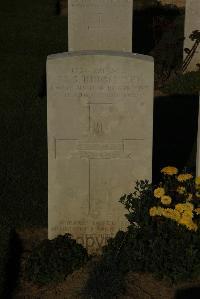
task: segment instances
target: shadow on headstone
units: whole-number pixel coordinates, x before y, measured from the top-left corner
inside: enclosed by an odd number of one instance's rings
[[[177,291],[175,295],[175,298],[173,299],[199,299],[200,297],[200,287],[194,287],[192,288],[182,289]]]
[[[198,119],[199,101],[198,96],[192,95],[170,95],[172,96],[156,97],[154,103],[154,124],[153,169],[153,182],[158,183],[161,178],[160,169],[165,166],[172,165],[170,166],[175,166],[182,171],[185,166],[189,166],[190,170],[195,172],[195,157],[193,157],[191,162],[191,153],[197,138]],[[190,165],[187,164],[190,158]]]

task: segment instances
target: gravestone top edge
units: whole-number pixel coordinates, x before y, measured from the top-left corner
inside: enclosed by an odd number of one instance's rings
[[[94,50],[90,51],[84,50],[86,51],[80,51],[66,52],[48,55],[47,57],[47,61],[50,60],[61,59],[70,57],[81,56],[113,56],[124,57],[133,58],[145,61],[154,62],[154,58],[152,56],[134,53],[117,51],[99,50]]]

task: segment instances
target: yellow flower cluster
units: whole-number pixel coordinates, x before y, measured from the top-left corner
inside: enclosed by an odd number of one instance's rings
[[[192,174],[186,173],[182,174],[180,174],[177,176],[177,180],[180,182],[183,182],[189,180],[193,178]]]
[[[193,204],[189,203],[180,203],[175,205],[175,209],[179,211],[181,213],[185,212],[183,211],[188,211],[192,212],[194,208]]]
[[[154,192],[154,197],[159,198],[161,199],[161,203],[165,205],[167,205],[171,204],[172,200],[173,199],[169,196],[167,195],[165,195],[165,189],[161,187],[159,187],[155,189]]]
[[[181,217],[179,212],[173,209],[169,208],[153,207],[149,209],[150,216],[163,216],[167,218],[171,218],[170,219],[178,221],[180,218]]]
[[[197,231],[198,227],[196,223],[192,221],[192,219],[188,217],[181,217],[180,222],[179,220],[179,224],[185,225],[189,230],[192,230]]]
[[[193,230],[196,231],[198,227],[196,223],[192,221],[193,215],[193,210],[194,208],[192,204],[190,203],[186,203],[182,204],[177,204],[174,209],[169,208],[153,207],[149,210],[150,216],[163,216],[167,218],[171,219],[175,221],[179,224],[185,225],[189,230]],[[200,209],[198,211],[200,214]],[[197,212],[196,209],[195,212]]]
[[[190,203],[184,203],[182,204],[177,204],[175,207],[176,210],[179,211],[179,212],[181,216],[180,221],[179,219],[178,223],[184,225],[190,230],[194,230],[196,231],[198,227],[197,228],[197,224],[193,222],[192,217],[193,219],[193,212],[194,206]]]
[[[181,216],[180,217],[180,213],[176,210],[169,208],[165,209],[163,209],[163,216],[167,218],[169,218],[178,222],[179,221]]]
[[[178,173],[178,169],[176,167],[168,166],[166,167],[165,167],[161,169],[161,173],[165,174],[166,175],[174,175]]]
[[[172,219],[172,220],[176,221],[179,225],[183,225],[187,227],[187,229],[194,231],[198,229],[197,225],[193,220],[194,212],[196,215],[200,215],[200,207],[195,209],[193,204],[189,201],[193,200],[193,196],[200,197],[200,176],[195,178],[195,192],[187,190],[187,188],[193,186],[193,181],[189,184],[186,182],[193,179],[193,175],[189,173],[182,173],[178,174],[178,170],[176,167],[168,166],[161,169],[161,173],[168,176],[174,176],[175,181],[173,186],[173,178],[169,180],[166,176],[166,181],[159,187],[154,190],[154,197],[160,199],[161,205],[167,205],[170,207],[153,206],[155,207],[150,208],[149,212],[151,217],[157,216],[161,216]],[[172,209],[170,206],[172,202],[172,198],[168,195],[166,193],[170,194],[170,191],[174,192],[175,190],[179,194],[184,196],[184,202],[176,204]],[[177,188],[177,181],[181,183]]]

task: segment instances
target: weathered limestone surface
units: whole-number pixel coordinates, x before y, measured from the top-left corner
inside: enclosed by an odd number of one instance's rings
[[[132,20],[133,0],[68,0],[68,34],[69,38],[68,43],[69,51],[92,50],[110,50],[132,52]]]
[[[132,192],[136,179],[151,179],[152,167],[153,110],[154,64],[151,57],[133,54],[110,52],[91,52],[67,53],[49,56],[47,62],[48,120],[48,173],[49,239],[54,238],[59,234],[70,233],[80,242],[86,246],[91,252],[97,251],[105,243],[107,238],[114,235],[120,229],[126,229],[127,225],[124,215],[125,209],[118,201],[122,194]]]
[[[185,19],[185,37],[184,48],[188,48],[191,49],[194,44],[194,41],[191,41],[189,37],[191,33],[195,30],[199,30],[200,32],[200,1],[198,0],[186,0]],[[200,63],[200,47],[199,45],[195,53],[192,60],[188,67],[187,71],[197,71],[198,69],[197,64]],[[184,51],[184,57],[186,57],[186,53]]]

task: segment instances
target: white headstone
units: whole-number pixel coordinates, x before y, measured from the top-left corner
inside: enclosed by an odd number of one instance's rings
[[[200,31],[200,1],[198,0],[186,0],[185,17],[185,34],[184,49],[186,48],[191,49],[194,44],[194,40],[193,42],[189,37],[195,29]],[[199,45],[186,71],[196,71],[199,69],[196,65],[200,63],[200,45]],[[184,50],[184,59],[187,55]]]
[[[69,51],[92,50],[110,50],[132,52],[132,20],[133,0],[68,0],[68,45]]]
[[[91,252],[97,252],[106,242],[107,238],[111,237],[120,229],[126,229],[127,223],[124,215],[126,211],[119,200],[123,194],[132,192],[137,179],[151,179],[152,169],[153,108],[154,64],[151,57],[141,55],[113,52],[91,52],[67,53],[49,56],[47,62],[48,122],[48,173],[49,239],[53,238],[60,234],[70,233]]]

